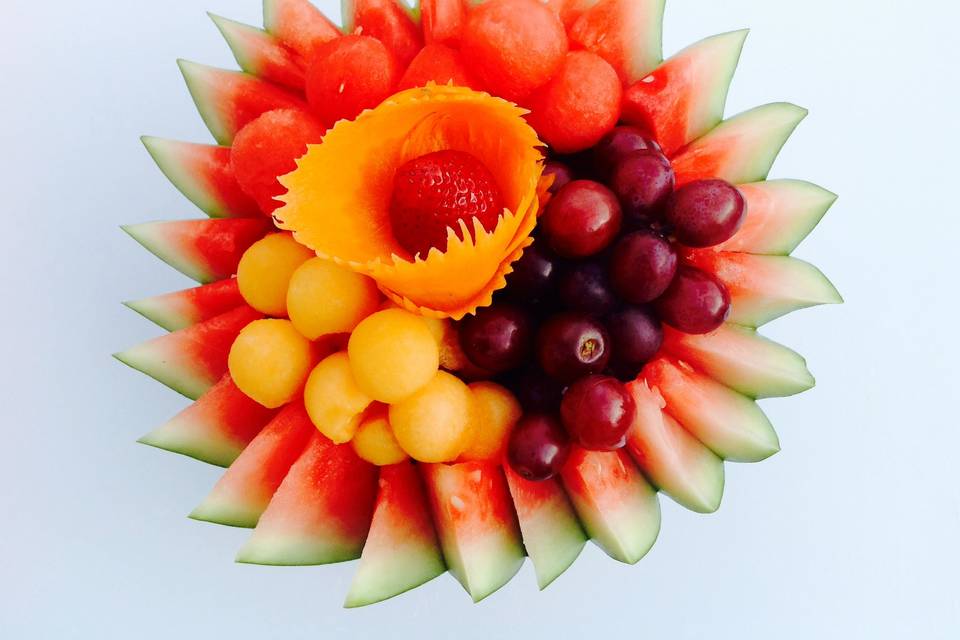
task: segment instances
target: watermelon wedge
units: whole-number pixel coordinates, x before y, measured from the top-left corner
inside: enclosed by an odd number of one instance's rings
[[[682,362],[661,358],[647,364],[643,374],[648,386],[659,391],[666,403],[665,412],[680,422],[685,429],[722,458],[736,462],[759,462],[777,453],[780,449],[778,437],[767,417],[753,400],[726,387]]]
[[[726,120],[711,131],[682,149],[672,160],[678,187],[689,182],[702,179],[719,178],[735,184],[756,182],[765,180],[776,158],[790,136],[807,114],[807,110],[789,103],[773,103],[750,110]]]
[[[658,389],[651,389],[643,379],[631,383],[628,388],[637,406],[636,416],[628,437],[627,449],[646,477],[663,492],[683,506],[698,513],[713,513],[719,508],[723,493],[725,479],[723,461],[686,430],[674,419],[663,411],[666,404]]]
[[[302,91],[305,83],[304,67],[305,63],[300,56],[274,36],[263,30],[210,13],[208,14],[220,31],[231,50],[241,70],[261,78],[298,91]]]
[[[234,309],[244,304],[244,300],[240,293],[236,279],[230,278],[197,287],[134,301],[123,302],[125,305],[166,330],[175,331],[189,327]]]
[[[669,59],[648,75],[632,85],[624,94],[622,120],[645,129],[653,134],[668,157],[688,143],[708,133],[722,120],[729,88],[739,61],[748,30],[741,30],[707,38],[685,49]]]
[[[454,47],[458,46],[467,15],[466,0],[422,0],[420,5],[422,28],[425,44],[439,43]]]
[[[421,465],[439,538],[447,566],[475,602],[482,600],[507,583],[519,570],[523,563],[524,553],[519,529],[502,469],[498,464],[466,462],[454,465],[434,464]]]
[[[540,482],[531,482],[516,474],[509,465],[503,465],[517,515],[525,549],[534,565],[539,588],[544,589],[571,566],[583,549],[587,539],[570,502],[558,480],[552,479]]]
[[[343,35],[338,27],[308,0],[263,0],[263,21],[265,29],[295,51],[306,60],[309,60],[314,48],[318,45]]]
[[[569,29],[570,42],[602,57],[612,65],[625,85],[631,85],[647,75],[662,62],[662,28],[665,0],[600,0],[595,4],[584,10]]]
[[[789,255],[812,231],[837,199],[837,195],[812,183],[796,180],[772,180],[738,186],[747,203],[747,215],[742,226],[732,238],[725,243],[713,248],[717,250],[770,255]]]
[[[444,573],[446,569],[431,517],[428,503],[421,479],[414,465],[409,461],[381,468],[378,494],[370,529],[356,573],[345,602],[347,608],[364,606],[385,600],[421,585]]]
[[[688,258],[694,265],[713,274],[726,285],[731,297],[732,307],[728,322],[753,327],[757,327],[796,310],[824,304],[839,304],[843,301],[838,291],[819,269],[804,261],[786,256],[772,256],[710,251],[691,252]]]
[[[289,91],[248,73],[220,69],[184,60],[178,60],[178,64],[202,119],[218,144],[229,146],[237,132],[248,123],[267,111],[288,108],[306,110],[306,105],[302,98]]]
[[[351,560],[360,557],[369,528],[377,491],[377,468],[359,459],[350,445],[335,445],[316,430],[302,454],[292,466],[267,507],[248,541],[239,551],[236,560],[243,563],[292,566],[325,564]]]
[[[182,142],[147,136],[140,138],[157,165],[170,182],[185,196],[200,209],[214,218],[260,216],[260,211],[255,201],[242,191],[235,178],[230,164],[231,150],[227,147]]]
[[[635,564],[652,548],[660,530],[660,507],[656,492],[644,478],[625,451],[607,452],[593,452],[574,446],[562,472],[563,484],[580,519],[591,539],[613,559],[629,564]]]
[[[234,275],[243,253],[255,242],[263,237],[271,227],[271,221],[263,216],[255,218],[168,221],[126,225],[121,228],[146,249],[174,268],[197,282],[206,283],[227,279]]]
[[[683,334],[668,327],[664,328],[664,346],[669,353],[690,364],[723,385],[751,398],[786,397],[811,389],[816,381],[807,368],[804,358],[790,349],[760,335],[753,329],[731,324],[726,324],[710,334],[700,335]]]
[[[258,405],[249,413],[235,415],[234,421],[252,420],[252,414],[261,413],[268,416],[265,425],[238,455],[234,455],[228,469],[205,499],[189,516],[193,519],[231,526],[253,528],[257,522],[292,465],[302,453],[316,429],[310,421],[302,402],[294,402],[285,407],[271,419],[274,411],[264,409]]]
[[[358,32],[378,39],[393,53],[402,70],[406,67],[423,46],[423,39],[420,28],[414,20],[414,13],[398,0],[343,0],[342,5],[343,32],[348,33]]]
[[[236,386],[228,374],[224,374],[220,381],[203,394],[200,398],[163,425],[139,439],[140,443],[188,456],[215,465],[225,467],[231,465],[241,453],[273,416],[274,412],[261,406],[241,392]]]
[[[249,323],[261,318],[262,314],[246,305],[196,325],[153,339],[113,355],[117,359],[131,367],[146,374],[191,399],[196,400],[215,384],[227,371],[227,358],[233,342],[241,330]]]

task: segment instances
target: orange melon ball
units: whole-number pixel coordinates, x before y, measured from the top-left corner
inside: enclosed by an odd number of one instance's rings
[[[426,322],[419,316],[401,309],[387,309],[373,314],[358,324],[349,339],[348,348],[350,363],[358,385],[364,392],[374,399],[389,404],[405,399],[431,381],[439,367],[439,347]]]
[[[241,331],[231,347],[228,358],[228,368],[233,381],[241,391],[260,404],[269,408],[277,408],[291,401],[298,396],[314,362],[313,348],[310,342],[299,333],[288,320],[265,319],[252,322]]]
[[[313,258],[300,266],[291,276],[286,294],[286,308],[295,327],[306,337],[313,340],[325,335],[350,332],[365,318],[376,311],[382,299],[375,282],[370,278],[320,258]]]
[[[462,37],[461,52],[467,67],[492,94],[517,102],[549,81],[559,69],[568,48],[567,36],[558,15],[537,0],[490,0],[472,10]]]
[[[497,461],[501,459],[512,429],[522,416],[522,409],[516,397],[508,390],[500,385],[490,382],[477,382],[469,385],[473,408],[470,427],[470,443],[461,454],[460,459],[466,461],[483,461],[490,460]]]
[[[267,315],[278,317],[287,316],[287,289],[293,273],[303,264],[314,256],[313,251],[295,241],[290,233],[273,233],[254,243],[243,255],[237,268],[237,282],[241,295],[250,306]]]
[[[346,352],[338,352],[322,360],[310,373],[304,388],[304,403],[310,419],[320,432],[336,444],[350,442],[359,426],[363,412],[373,400],[358,387],[352,373]]]
[[[395,436],[400,445],[410,456],[418,461],[432,463],[454,461],[469,442],[471,411],[471,392],[465,383],[450,373],[439,370],[424,387],[406,399],[390,406],[389,421]]]
[[[543,140],[559,153],[573,153],[592,147],[617,124],[621,110],[622,88],[620,80],[612,66],[598,55],[585,51],[575,51],[568,53],[558,74],[531,96],[525,105],[532,111],[526,118]]]
[[[405,451],[401,448],[394,435],[388,419],[387,407],[383,405],[377,405],[366,412],[360,423],[351,443],[355,451],[360,458],[378,466],[385,466],[400,463],[408,457]]]

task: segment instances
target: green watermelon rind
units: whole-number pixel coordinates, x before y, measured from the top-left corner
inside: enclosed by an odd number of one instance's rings
[[[215,102],[209,88],[211,78],[216,74],[227,74],[239,76],[250,76],[244,72],[224,70],[183,59],[178,59],[177,64],[200,116],[217,143],[223,146],[231,146],[233,139],[234,133],[214,106]]]
[[[180,394],[192,400],[196,400],[206,392],[216,381],[184,369],[166,366],[167,357],[164,350],[154,341],[148,341],[112,355],[114,358],[126,365],[154,379]]]
[[[189,278],[201,284],[208,284],[219,279],[217,275],[206,269],[200,263],[186,255],[174,244],[167,241],[164,232],[180,222],[177,221],[158,221],[129,225],[122,225],[121,229],[151,253],[164,262]]]
[[[241,70],[257,76],[259,70],[249,55],[249,51],[243,46],[242,39],[243,35],[247,35],[274,39],[267,31],[236,21],[218,15],[211,12],[207,12],[208,17],[212,20],[223,37]]]
[[[269,566],[317,566],[344,562],[359,559],[363,548],[351,543],[320,542],[309,537],[281,534],[272,534],[268,536],[258,536],[255,528],[250,538],[235,556],[236,563]]]
[[[780,225],[770,225],[770,233],[760,240],[760,244],[747,245],[739,244],[738,234],[717,249],[764,255],[789,255],[805,240],[819,224],[838,198],[837,194],[810,182],[793,179],[777,179],[739,185],[744,188],[759,189],[774,193],[789,208]],[[748,218],[751,210],[748,199]]]
[[[166,295],[159,295],[130,301],[124,301],[122,304],[158,326],[170,332],[186,328],[195,324],[165,301]]]
[[[188,514],[189,518],[198,521],[238,528],[251,529],[255,528],[263,511],[240,501],[232,501],[210,496]]]
[[[197,175],[190,171],[179,158],[177,152],[185,146],[203,146],[152,136],[142,136],[140,140],[156,164],[165,177],[192,203],[212,218],[230,217],[230,213],[222,202],[218,201],[200,181]]]

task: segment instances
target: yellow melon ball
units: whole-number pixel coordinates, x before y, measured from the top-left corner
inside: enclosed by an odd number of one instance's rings
[[[300,266],[314,256],[313,251],[295,241],[290,233],[276,233],[267,236],[250,246],[240,260],[237,272],[237,279],[240,292],[247,304],[265,314],[280,317],[287,315],[287,289],[292,275]]]
[[[376,285],[372,279],[320,258],[313,258],[299,267],[290,280],[286,296],[286,306],[291,320],[300,332],[311,340],[330,334],[350,332],[362,320],[378,309],[381,297]]]
[[[307,412],[311,420],[320,432],[335,443],[340,444],[350,441],[358,428],[362,414],[373,400],[356,385],[347,354],[341,351],[325,358],[310,373],[304,389],[304,401]]]
[[[377,405],[366,412],[362,419],[351,443],[359,457],[377,466],[384,466],[400,463],[408,457],[405,451],[401,448],[394,435],[388,419],[387,407],[383,405]]]
[[[459,371],[470,365],[460,346],[459,339],[459,333],[455,325],[448,319],[435,318],[423,316],[423,320],[438,343],[440,367],[450,371]],[[394,302],[388,299],[380,306],[381,310],[402,308]]]
[[[352,369],[359,387],[374,399],[388,404],[400,401],[420,389],[433,378],[439,367],[439,351],[437,343],[423,319],[418,315],[399,309],[387,309],[376,313],[363,320],[354,330],[349,340],[348,349]]]
[[[511,431],[522,415],[522,409],[516,397],[506,388],[491,382],[478,382],[468,385],[471,392],[472,408],[470,427],[470,443],[461,454],[460,459],[467,461],[499,460],[502,456]]]
[[[389,421],[395,436],[400,445],[410,456],[419,461],[429,463],[454,461],[469,442],[471,410],[471,393],[466,384],[450,373],[439,370],[428,384],[406,399],[389,407]]]
[[[265,319],[252,322],[242,330],[231,347],[228,358],[228,368],[233,381],[241,391],[265,407],[277,408],[291,401],[299,394],[314,362],[312,344],[298,332],[289,321],[278,319]]]

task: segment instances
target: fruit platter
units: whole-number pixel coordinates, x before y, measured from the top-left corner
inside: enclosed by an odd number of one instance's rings
[[[414,8],[398,0],[345,0],[340,26],[306,0],[265,0],[262,29],[211,15],[241,70],[225,70],[180,60],[185,83],[214,140],[204,144],[144,136],[143,143],[162,172],[206,217],[128,225],[123,230],[163,261],[197,282],[191,288],[125,303],[168,332],[115,356],[194,402],[139,441],[227,469],[190,518],[253,530],[235,558],[242,563],[299,567],[358,560],[346,607],[382,602],[449,572],[477,602],[509,582],[529,557],[541,589],[562,575],[589,541],[622,563],[638,563],[657,540],[664,497],[701,514],[719,509],[726,463],[760,462],[779,451],[778,436],[756,400],[799,394],[815,383],[801,355],[759,334],[758,327],[795,310],[842,300],[819,269],[790,255],[832,205],[837,196],[804,180],[767,178],[775,159],[807,111],[778,102],[733,115],[725,114],[726,97],[748,32],[710,36],[664,59],[661,46],[664,0],[423,0]]]

